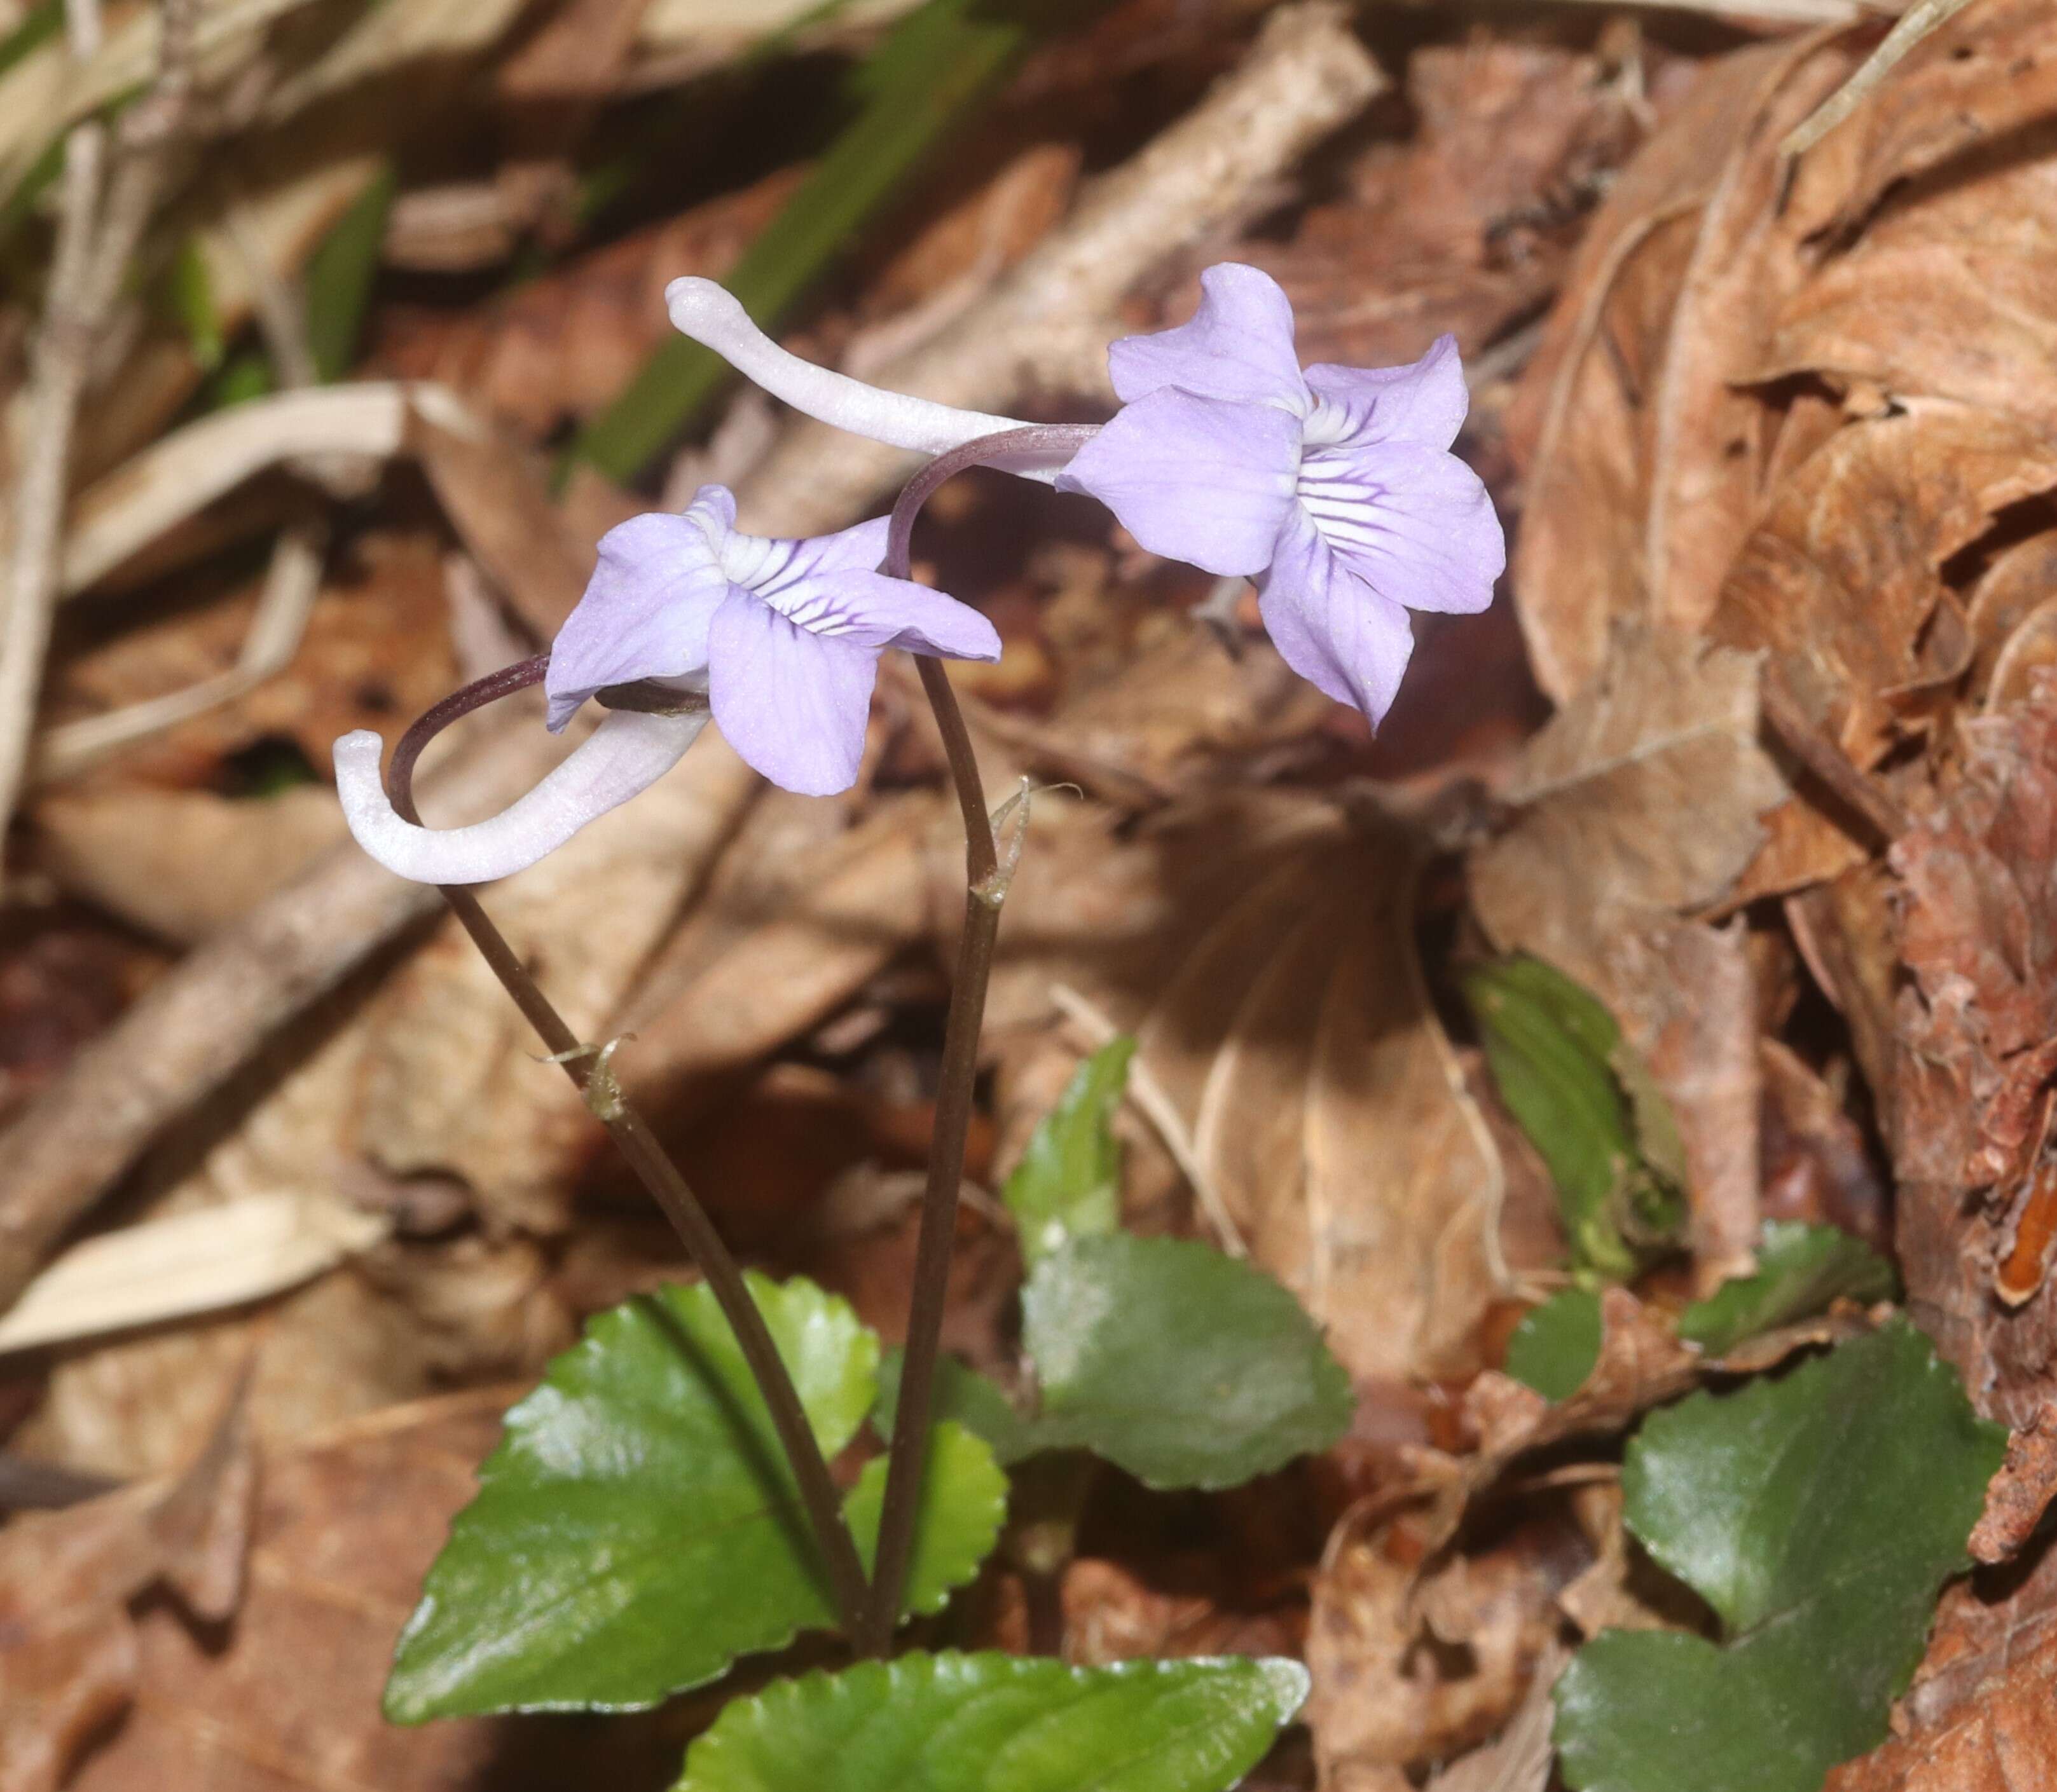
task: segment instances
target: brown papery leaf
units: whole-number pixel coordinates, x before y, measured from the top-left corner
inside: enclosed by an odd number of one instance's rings
[[[1523,753],[1507,789],[1520,810],[1511,829],[1472,852],[1468,872],[1474,909],[1500,950],[1534,953],[1592,990],[1607,1005],[1671,1102],[1686,1151],[1698,1274],[1715,1280],[1746,1263],[1757,1226],[1758,1069],[1754,985],[1741,936],[1682,918],[1725,896],[1762,837],[1758,817],[1782,798],[1786,785],[1757,741],[1757,666],[1754,658],[1665,631],[1621,630],[1604,677],[1545,726]]]
[[[496,1442],[500,1414],[520,1390],[502,1387],[390,1409],[339,1428],[268,1464],[251,1545],[248,1592],[233,1630],[219,1641],[199,1640],[172,1614],[153,1608],[140,1620],[137,1707],[110,1742],[92,1754],[72,1783],[74,1792],[148,1792],[203,1786],[223,1792],[304,1792],[307,1788],[379,1787],[387,1792],[517,1792],[585,1783],[653,1792],[676,1775],[680,1747],[660,1719],[452,1720],[410,1729],[386,1724],[378,1704],[393,1644],[453,1514],[474,1492],[474,1466]]]
[[[1409,97],[1419,124],[1405,142],[1376,144],[1351,170],[1347,197],[1310,209],[1290,246],[1259,239],[1239,247],[1236,255],[1273,272],[1292,299],[1303,359],[1383,366],[1417,357],[1438,334],[1451,330],[1468,352],[1482,346],[1553,290],[1568,262],[1583,196],[1623,156],[1640,132],[1635,113],[1596,54],[1479,34],[1464,44],[1425,45],[1408,62]]]
[[[386,307],[369,362],[375,371],[444,382],[528,440],[541,440],[565,419],[585,416],[618,394],[652,350],[671,336],[662,294],[670,280],[689,274],[719,279],[789,198],[807,171],[783,168],[737,193],[723,195],[664,223],[632,234],[521,286],[487,307],[458,314]]]
[[[1896,698],[1936,676],[1962,670],[1927,663],[1924,648],[1940,595],[1942,563],[1982,534],[2000,508],[2057,485],[2057,436],[1964,405],[1920,400],[1901,413],[1848,426],[1814,454],[1775,498],[1730,573],[1710,626],[1714,638],[1740,647],[1770,649],[1778,672],[1803,708],[1861,768],[1875,765],[1896,739]]]
[[[452,924],[380,991],[372,1017],[358,1129],[365,1153],[393,1174],[453,1171],[471,1184],[489,1232],[554,1232],[568,1224],[572,1173],[584,1157],[600,1149],[598,1124],[557,1066],[538,1064],[535,1035],[468,938]],[[596,1051],[608,1045],[604,1027],[758,788],[755,775],[712,733],[634,804],[589,824],[569,845],[493,890],[488,909],[523,960],[535,967],[561,1015]]]
[[[1971,661],[1974,644],[1941,580],[1944,563],[1985,532],[2000,509],[2057,485],[2057,435],[1993,413],[1944,400],[1913,400],[1902,411],[1846,426],[1812,456],[1776,494],[1725,582],[1709,632],[1734,646],[1770,650],[1771,668],[1802,712],[1860,768],[1876,766],[1896,742],[1923,725],[1930,697],[1960,678]],[[1833,814],[1803,794],[1773,821],[1771,847],[1743,880],[1742,898],[1775,893],[1838,874],[1865,855]]]
[[[1972,648],[1972,666],[1966,680],[1966,695],[1995,708],[2011,699],[1998,698],[1993,689],[2000,661],[2012,658],[2012,644],[2035,612],[2057,594],[2057,530],[2046,530],[2015,543],[1996,555],[1979,578],[1966,603],[1966,620]],[[2025,678],[2011,697],[2027,695]]]
[[[1818,372],[1842,387],[1862,381],[1893,394],[1954,398],[2049,428],[2057,425],[2057,303],[2051,291],[2050,271],[2057,266],[2057,167],[2047,125],[2031,146],[2012,136],[1953,162],[1892,195],[1850,251],[1834,259],[1781,309],[1754,378]]]
[[[1477,1366],[1477,1324],[1505,1279],[1496,1244],[1501,1177],[1499,1155],[1434,1012],[1417,958],[1412,928],[1421,845],[1393,824],[1366,820],[1343,840],[1304,851],[1251,886],[1235,905],[1207,910],[1214,924],[1195,944],[1139,1032],[1143,1058],[1190,1114],[1195,1149],[1258,1262],[1290,1287],[1322,1324],[1341,1360],[1360,1379],[1455,1374]]]
[[[129,1603],[161,1581],[173,1585],[191,1617],[220,1621],[234,1612],[240,1594],[256,1488],[255,1466],[239,1392],[199,1454],[176,1480],[141,1483],[64,1512],[19,1517],[0,1536],[0,1792],[56,1792],[85,1743],[128,1708],[138,1681],[138,1644]],[[161,1619],[187,1636],[189,1617],[159,1606]]]
[[[1504,1727],[1536,1677],[1551,1678],[1557,1663],[1558,1593],[1579,1561],[1581,1541],[1567,1513],[1546,1509],[1486,1551],[1448,1556],[1421,1573],[1420,1520],[1413,1513],[1374,1527],[1346,1519],[1338,1529],[1314,1581],[1306,1659],[1314,1683],[1304,1716],[1314,1731],[1322,1786],[1330,1792],[1396,1792],[1413,1782],[1405,1773],[1485,1742]]]
[[[1511,447],[1530,466],[1524,524],[1513,564],[1513,583],[1539,682],[1558,702],[1567,700],[1602,668],[1614,621],[1651,614],[1649,532],[1673,321],[1696,263],[1708,208],[1718,194],[1761,192],[1760,161],[1777,137],[1755,129],[1797,66],[1813,56],[1810,39],[1754,45],[1716,62],[1703,73],[1675,116],[1622,174],[1587,231],[1508,421]],[[1754,354],[1757,344],[1718,324],[1706,350],[1693,349],[1716,382],[1729,357]],[[1715,215],[1725,239],[1748,230],[1738,196]],[[1723,403],[1704,378],[1675,420]],[[1855,57],[1824,57],[1809,73],[1807,91],[1829,78],[1825,63],[1847,73]],[[1741,273],[1709,264],[1702,279],[1710,299]],[[1746,463],[1762,445],[1745,440]]]
[[[1916,45],[1833,137],[1805,158],[1790,203],[1809,233],[1864,217],[1895,182],[1913,180],[1964,152],[2014,135],[2057,109],[2057,50],[2047,31],[2048,15],[2043,0],[1985,0],[1960,12]]]

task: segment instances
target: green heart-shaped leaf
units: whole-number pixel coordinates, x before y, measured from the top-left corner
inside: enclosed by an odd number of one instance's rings
[[[690,1749],[674,1792],[1223,1792],[1258,1762],[1306,1696],[1308,1675],[1298,1663],[1283,1659],[1136,1660],[1094,1670],[995,1653],[919,1655],[777,1683],[755,1698],[732,1704]]]
[[[1941,1581],[1965,1564],[1964,1544],[2004,1450],[2005,1430],[1976,1417],[1953,1372],[1912,1327],[1897,1319],[1877,1332],[1733,1394],[1698,1394],[1651,1417],[1630,1446],[1623,1471],[1626,1521],[1656,1561],[1703,1596],[1722,1621],[1722,1644],[1682,1634],[1607,1632],[1583,1648],[1558,1683],[1556,1738],[1567,1783],[1586,1792],[1817,1792],[1829,1767],[1884,1740],[1890,1703],[1918,1663]]]
[[[836,1621],[806,1519],[767,1410],[711,1292],[696,1286],[636,1299],[594,1319],[581,1343],[553,1362],[541,1386],[508,1413],[504,1440],[481,1469],[479,1494],[457,1518],[400,1640],[385,1697],[387,1715],[400,1722],[503,1710],[638,1707],[719,1675],[739,1654],[779,1647],[802,1629]],[[825,1454],[832,1457],[851,1441],[875,1398],[878,1343],[846,1303],[801,1279],[780,1284],[753,1274],[749,1283]],[[952,1426],[938,1430],[910,1593],[910,1609],[931,1610],[974,1571],[996,1537],[1006,1485],[985,1446]],[[882,1465],[874,1466],[846,1502],[862,1548],[874,1536]]]
[[[1076,1240],[1038,1264],[1023,1295],[1024,1342],[1036,1367],[1042,1406],[1032,1434],[1041,1447],[1087,1447],[1156,1488],[1234,1485],[1332,1444],[1347,1426],[1353,1406],[1350,1379],[1305,1311],[1287,1290],[1257,1269],[1195,1242],[1120,1235]]]

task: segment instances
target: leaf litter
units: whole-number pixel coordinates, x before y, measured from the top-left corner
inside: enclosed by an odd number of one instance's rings
[[[1517,525],[1509,599],[1487,617],[1422,629],[1410,691],[1376,745],[1285,677],[1245,601],[1065,516],[1024,570],[1046,499],[967,481],[936,506],[925,575],[981,603],[1009,647],[994,675],[966,681],[966,708],[993,787],[1025,775],[1073,787],[1038,793],[1000,946],[972,1172],[981,1193],[1033,1173],[1034,1131],[1081,1060],[1079,1005],[1132,1038],[1160,1101],[1095,1111],[1092,1228],[1183,1264],[1225,1212],[1252,1268],[1312,1321],[1295,1359],[1320,1385],[1299,1446],[1326,1446],[1227,1493],[1163,1485],[1181,1478],[1174,1435],[1085,1496],[1055,1576],[1004,1549],[929,1641],[1056,1653],[1083,1665],[1145,1656],[1300,1654],[1312,1673],[1309,1741],[1282,1747],[1251,1783],[1394,1792],[1402,1786],[1540,1787],[1610,1651],[1713,1652],[1734,1614],[1668,1574],[1632,1466],[1732,1402],[1792,1398],[1891,1351],[1890,1272],[1981,1418],[2012,1428],[1981,1523],[1933,1544],[1869,1715],[1911,1662],[1940,1563],[1988,1565],[1944,1592],[1890,1739],[1829,1780],[1861,1792],[1987,1792],[2057,1766],[2044,1721],[2053,1596],[2043,1514],[2057,1489],[2048,1264],[2057,1255],[2057,923],[2047,913],[2047,813],[2057,811],[2057,440],[2050,311],[2057,68],[2035,0],[1980,0],[1931,28],[1796,162],[1783,148],[1885,34],[1870,17],[1746,31],[1643,9],[1377,10],[1358,29],[1392,84],[1311,156],[1298,146],[1227,198],[1189,188],[1207,252],[1167,235],[1115,305],[1147,328],[1185,314],[1193,274],[1226,247],[1277,275],[1302,318],[1305,359],[1398,362],[1457,334],[1476,380],[1462,444]],[[663,284],[750,254],[818,168],[837,117],[822,79],[906,6],[768,10],[797,35],[740,38],[728,10],[672,3],[282,18],[222,41],[243,83],[194,148],[198,172],[147,253],[81,421],[79,527],[105,525],[122,474],[228,377],[278,382],[295,347],[274,326],[343,339],[350,223],[396,188],[359,267],[353,373],[430,382],[489,427],[471,435],[421,421],[406,453],[331,507],[336,531],[305,635],[284,672],[33,796],[7,915],[6,1103],[54,1096],[66,1068],[154,978],[177,977],[335,838],[322,782],[327,744],[347,726],[389,736],[458,677],[482,619],[505,658],[547,637],[600,532],[646,498],[582,467],[559,500],[544,465],[669,341]],[[189,1481],[249,1572],[232,1624],[138,1517],[162,1481],[51,1515],[18,1517],[0,1541],[42,1561],[69,1535],[105,1572],[26,1576],[31,1660],[7,1631],[0,1683],[36,1679],[0,1786],[375,1784],[497,1791],[594,1776],[661,1787],[715,1707],[692,1697],[613,1728],[470,1718],[385,1729],[375,1712],[386,1656],[499,1417],[596,1309],[680,1268],[608,1167],[589,1118],[446,928],[401,937],[157,1140],[93,1229],[304,1193],[371,1209],[377,1244],[254,1307],[69,1344],[56,1359],[0,1360],[0,1442],[14,1458],[127,1478],[192,1462],[232,1392],[266,1458],[256,1517],[224,1481]],[[919,707],[889,674],[862,779],[845,803],[766,795],[711,747],[633,822],[590,840],[488,899],[574,1022],[652,1100],[725,1224],[768,1272],[807,1273],[892,1340],[911,1272],[910,1174],[923,1160],[961,841]],[[1009,271],[1060,263],[1104,172],[1194,112],[1269,8],[1123,0],[1053,33],[957,139],[956,167],[910,177],[795,316],[806,350],[925,378],[994,318]],[[46,690],[43,726],[119,714],[236,660],[256,602],[253,544],[306,496],[303,446],[274,471],[99,567],[70,608]],[[1619,1035],[1603,1057],[1632,1137],[1683,1193],[1683,1229],[1595,1278],[1571,1248],[1560,1155],[1492,1067],[1464,979],[1508,954],[1530,954],[1597,1003]],[[1028,1241],[975,1200],[963,1220],[947,1339],[1031,1498],[1071,1458],[1037,1434]],[[714,476],[773,506],[844,503],[871,474],[853,461],[806,493],[792,457],[819,449],[776,414],[739,406],[681,445],[668,489]],[[1087,415],[1110,316],[1052,321],[1100,333],[1078,345],[1009,338],[1006,402]],[[46,52],[9,73],[0,173],[18,180],[66,116]],[[0,343],[33,315],[38,216],[6,265]],[[795,85],[821,127],[764,124],[766,100]],[[90,81],[140,78],[129,32]],[[57,918],[79,946],[16,948]]]

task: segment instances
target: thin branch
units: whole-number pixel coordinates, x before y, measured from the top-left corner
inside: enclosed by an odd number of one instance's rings
[[[1133,287],[1180,254],[1233,226],[1275,195],[1280,175],[1389,85],[1351,27],[1347,9],[1326,0],[1306,0],[1271,14],[1244,60],[1187,114],[1119,168],[1088,185],[1071,215],[981,298],[921,347],[874,370],[877,384],[961,408],[985,411],[1038,390],[1109,400],[1105,347],[1119,330],[1118,307]],[[910,476],[913,457],[817,423],[792,427],[739,495],[746,514],[787,535],[843,526]]]
[[[43,315],[32,354],[33,419],[27,457],[12,497],[13,543],[7,569],[5,623],[0,623],[0,834],[4,833],[22,789],[61,577],[61,551],[71,448],[93,354],[165,180],[169,140],[180,128],[191,97],[192,26],[198,0],[161,0],[161,57],[156,86],[125,118],[113,173],[107,176],[108,133],[96,119],[77,125],[67,138],[56,249]],[[101,45],[98,0],[65,0],[69,47],[75,66],[91,60]]]
[[[1927,37],[1935,32],[1969,3],[1969,0],[1915,0],[1868,59],[1831,96],[1786,137],[1780,147],[1782,155],[1789,159],[1804,154],[1854,113],[1864,99],[1881,84],[1892,69]]]

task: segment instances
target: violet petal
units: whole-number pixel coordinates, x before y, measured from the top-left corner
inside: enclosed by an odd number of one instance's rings
[[[1357,708],[1377,726],[1399,690],[1413,648],[1413,636],[1406,610],[1371,588],[1330,548],[1303,511],[1295,510],[1270,568],[1258,580],[1260,613],[1274,645],[1290,667],[1330,697]]]
[[[1298,496],[1322,536],[1357,574],[1384,597],[1413,609],[1445,613],[1475,613],[1487,608],[1505,563],[1505,536],[1483,483],[1471,467],[1449,453],[1415,443],[1391,441],[1357,450],[1326,450],[1309,456],[1301,473]]]
[[[1200,275],[1203,296],[1192,319],[1166,330],[1118,340],[1109,347],[1109,370],[1118,397],[1130,404],[1169,386],[1211,398],[1282,406],[1298,416],[1306,415],[1312,402],[1294,351],[1294,324],[1290,303],[1276,282],[1256,267],[1226,262],[1210,267]]]
[[[1408,441],[1446,450],[1455,440],[1468,412],[1469,398],[1455,337],[1446,333],[1416,362],[1392,368],[1363,369],[1329,364],[1314,364],[1306,370],[1306,380],[1318,402],[1307,428],[1310,442],[1333,442],[1352,447],[1389,441]]]
[[[1060,489],[1086,492],[1107,505],[1144,548],[1223,576],[1255,574],[1270,560],[1272,547],[1294,506],[1294,476],[1301,451],[1298,419],[1270,405],[1228,402],[1167,388],[1126,405],[1076,455],[1057,479]]]
[[[651,512],[629,519],[600,538],[598,562],[587,587],[553,642],[545,682],[550,730],[561,730],[581,704],[601,687],[650,677],[684,678],[706,667],[709,622],[728,587],[707,533],[688,516]]]
[[[715,718],[725,738],[744,760],[776,785],[801,795],[838,793],[854,782],[862,758],[878,650],[850,640],[812,633],[739,588],[718,608],[711,627],[710,698]]]

